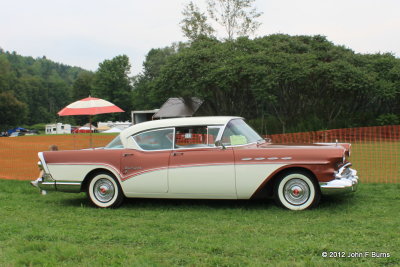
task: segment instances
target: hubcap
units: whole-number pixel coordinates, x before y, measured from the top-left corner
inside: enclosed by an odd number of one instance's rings
[[[310,195],[310,190],[308,185],[304,180],[295,178],[291,180],[286,183],[283,190],[284,190],[284,194],[285,198],[290,204],[295,205],[301,205],[303,204],[309,199]]]
[[[95,182],[93,189],[94,194],[97,200],[99,200],[101,202],[107,202],[111,201],[114,196],[115,190],[114,184],[109,180],[104,178],[102,178]]]

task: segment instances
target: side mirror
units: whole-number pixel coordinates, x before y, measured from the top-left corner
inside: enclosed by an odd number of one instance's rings
[[[216,148],[217,147],[220,147],[222,149],[226,149],[226,148],[222,142],[221,140],[217,140],[215,143]]]

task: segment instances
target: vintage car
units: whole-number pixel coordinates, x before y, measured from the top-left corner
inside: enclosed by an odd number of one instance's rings
[[[119,206],[125,198],[221,199],[247,199],[273,197],[279,205],[291,210],[303,210],[317,205],[321,195],[356,191],[359,179],[346,158],[350,156],[351,144],[339,144],[287,145],[273,144],[259,135],[239,117],[224,117],[199,117],[158,120],[136,124],[123,131],[105,147],[80,150],[39,152],[39,166],[44,172],[43,178],[39,181],[39,187],[44,190],[54,190],[66,192],[86,192],[89,199],[94,205],[103,208],[110,208]]]

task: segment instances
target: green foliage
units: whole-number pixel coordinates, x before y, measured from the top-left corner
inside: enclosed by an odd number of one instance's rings
[[[122,120],[130,119],[131,102],[132,92],[132,87],[130,83],[130,79],[128,75],[130,71],[130,67],[129,58],[125,55],[121,55],[110,60],[106,60],[99,64],[99,68],[95,75],[95,85],[93,89],[93,96],[106,99],[124,110],[126,112],[113,115],[114,118],[118,118]]]
[[[182,31],[187,38],[191,41],[195,40],[201,36],[206,36],[211,37],[215,30],[207,23],[207,18],[205,14],[201,12],[199,8],[192,2],[189,2],[185,7],[182,13],[184,17],[180,24]]]
[[[207,0],[208,8],[207,8],[209,16],[216,22],[220,24],[225,30],[227,35],[227,40],[232,40],[237,37],[244,36],[248,36],[255,33],[255,32],[261,24],[256,19],[263,14],[257,11],[255,7],[253,7],[255,0]]]
[[[209,200],[170,200],[138,199],[126,201],[121,208],[104,210],[91,207],[83,194],[74,194],[51,192],[43,196],[26,181],[0,180],[0,212],[2,216],[0,223],[0,266],[95,266],[99,265],[106,266],[397,266],[400,259],[399,252],[398,225],[400,218],[397,205],[400,186],[395,184],[361,184],[359,191],[352,195],[324,198],[317,209],[299,212],[292,212],[279,208],[270,200],[263,201]],[[352,258],[325,258],[320,255],[325,251],[372,252],[391,253],[389,258],[358,257]]]
[[[223,42],[203,36],[170,54],[154,53],[149,54],[144,65],[157,62],[157,71],[150,74],[146,70],[139,76],[134,85],[134,92],[146,99],[145,103],[134,101],[136,110],[142,107],[149,108],[156,108],[158,103],[164,102],[167,97],[176,96],[185,98],[195,96],[205,100],[202,109],[202,115],[238,115],[249,119],[259,131],[271,133],[316,130],[335,128],[375,125],[382,122],[375,120],[382,114],[399,114],[400,92],[400,60],[389,54],[360,55],[347,48],[335,45],[322,36],[292,36],[277,34],[251,40],[245,37]]]
[[[91,72],[85,71],[81,71],[78,75],[72,86],[72,97],[73,101],[76,101],[89,97],[92,93],[94,86],[94,78],[95,74]],[[84,125],[88,120],[87,116],[74,116],[74,122],[79,125]]]
[[[161,48],[157,49],[151,49],[146,56],[145,60],[143,64],[144,69],[143,73],[138,75],[133,78],[133,83],[132,102],[133,110],[148,109],[153,109],[158,108],[168,99],[169,95],[163,94],[160,95],[155,85],[155,81],[160,74],[163,70],[162,69],[167,63],[169,58],[183,48],[183,44],[175,44],[170,47]]]
[[[14,52],[11,53],[0,50],[0,92],[11,91],[16,99],[24,104],[24,109],[17,114],[25,114],[16,121],[9,125],[11,127],[19,123],[27,124],[28,125],[43,122],[49,122],[54,121],[58,118],[57,113],[60,109],[70,103],[72,99],[71,88],[79,73],[83,71],[82,69],[52,62],[44,57],[35,59],[31,57],[23,57]]]
[[[0,129],[5,131],[9,127],[23,123],[27,115],[28,109],[26,104],[20,101],[14,96],[12,92],[8,91],[0,93]]]
[[[92,72],[82,71],[84,72],[80,72],[73,84],[72,91],[72,98],[75,100],[79,100],[84,98],[89,97],[89,96],[93,90],[93,85],[94,75]]]
[[[199,33],[188,43],[178,43],[164,48],[150,49],[143,64],[144,71],[135,77],[129,77],[130,66],[129,59],[125,54],[100,63],[98,71],[94,73],[52,62],[44,57],[35,59],[0,50],[0,93],[13,91],[13,97],[26,105],[27,111],[22,123],[27,125],[58,120],[57,112],[69,103],[86,97],[90,95],[108,100],[122,108],[126,112],[96,116],[93,120],[129,120],[131,110],[150,109],[158,108],[170,97],[197,97],[206,100],[197,115],[235,115],[245,117],[259,132],[271,134],[275,133],[388,124],[398,124],[400,113],[400,60],[390,54],[357,54],[345,47],[335,45],[323,36],[292,36],[281,34],[276,34],[253,39],[245,37],[223,41]],[[83,124],[88,121],[86,116],[62,117],[63,122]],[[188,11],[199,12],[194,6]]]
[[[254,5],[255,0],[207,0],[207,15],[204,13],[191,1],[185,6],[182,14],[184,17],[180,24],[183,34],[191,41],[196,40],[201,37],[217,38],[217,28],[211,26],[217,24],[224,30],[223,39],[231,41],[235,38],[242,36],[248,36],[254,34],[255,32],[261,24],[261,23],[256,20],[262,13],[257,11]]]
[[[43,134],[45,133],[46,125],[45,123],[40,123],[36,124],[28,126],[24,126],[24,128],[26,128],[30,130],[35,130],[39,132],[39,134]]]
[[[384,114],[380,115],[377,119],[378,124],[381,125],[399,125],[400,123],[400,116],[396,114],[390,113],[388,114]]]

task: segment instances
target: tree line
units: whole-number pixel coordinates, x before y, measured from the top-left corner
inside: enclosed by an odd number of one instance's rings
[[[1,130],[20,124],[30,125],[43,122],[49,122],[55,119],[55,115],[59,109],[71,100],[71,88],[77,77],[84,70],[79,68],[52,62],[44,57],[40,58],[24,57],[19,55],[15,52],[8,52],[0,49],[0,122]]]
[[[391,54],[358,54],[346,47],[335,45],[322,36],[294,36],[277,34],[256,38],[240,37],[233,40],[218,40],[212,37],[202,36],[190,42],[174,44],[164,48],[151,49],[146,56],[141,74],[129,76],[130,62],[126,54],[101,62],[97,71],[93,72],[52,62],[45,58],[35,59],[1,51],[0,56],[0,103],[1,125],[14,126],[19,123],[30,124],[60,120],[56,114],[61,108],[74,101],[91,95],[109,100],[128,112],[97,116],[95,120],[112,119],[127,120],[131,110],[151,109],[158,108],[170,97],[180,97],[187,99],[194,96],[205,100],[199,115],[233,115],[245,117],[253,127],[263,133],[291,132],[374,125],[399,124],[400,82],[400,60]],[[86,117],[77,116],[62,118],[79,124],[88,121]]]
[[[253,39],[242,37],[232,40],[218,40],[212,37],[202,36],[189,43],[183,43],[160,49],[152,49],[148,54],[144,63],[144,71],[134,79],[133,104],[139,108],[156,108],[169,96],[179,96],[185,98],[195,96],[205,100],[202,110],[203,115],[234,115],[246,117],[253,126],[263,133],[291,132],[399,123],[400,83],[400,60],[391,54],[358,54],[346,47],[334,45],[323,36],[292,36],[281,34],[276,34]]]
[[[111,60],[106,60],[99,64],[99,69],[95,72],[85,70],[81,68],[69,66],[51,61],[45,57],[39,58],[26,57],[19,55],[15,52],[10,52],[0,49],[0,127],[1,131],[17,126],[61,121],[79,125],[87,122],[88,118],[84,116],[68,117],[58,117],[57,112],[72,102],[89,96],[89,95],[101,97],[112,101],[128,112],[119,117],[99,117],[109,119],[128,119],[131,108],[131,96],[132,92],[131,79],[128,75],[130,68],[128,56],[119,56]]]

